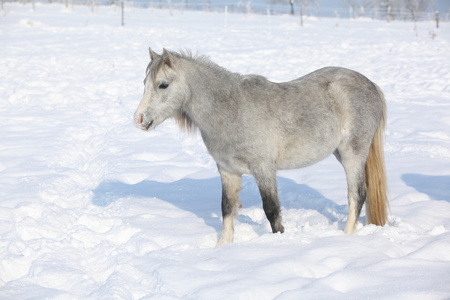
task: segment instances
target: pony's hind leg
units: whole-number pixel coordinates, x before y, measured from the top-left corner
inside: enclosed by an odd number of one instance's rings
[[[367,199],[367,194],[365,182],[365,162],[364,155],[355,155],[352,150],[350,153],[342,153],[342,151],[336,151],[335,155],[344,167],[346,175],[348,188],[348,206],[349,212],[344,232],[347,234],[351,234],[355,232],[356,226],[363,206]]]
[[[234,219],[237,215],[238,208],[239,204],[239,195],[241,188],[241,175],[229,173],[219,168],[222,184],[222,206],[223,226],[221,236],[216,246],[221,246],[233,242],[234,234]]]
[[[351,234],[355,232],[357,223],[359,219],[363,204],[364,204],[367,198],[367,194],[364,179],[364,173],[356,176],[356,178],[350,179],[350,182],[348,184],[348,194],[349,212],[348,217],[344,231],[347,234]]]

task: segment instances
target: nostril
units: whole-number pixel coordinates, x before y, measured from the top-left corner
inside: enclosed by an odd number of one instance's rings
[[[137,121],[138,124],[141,124],[142,122],[143,117],[144,116],[140,115]]]

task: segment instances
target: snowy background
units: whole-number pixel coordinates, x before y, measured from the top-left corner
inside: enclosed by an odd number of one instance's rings
[[[399,299],[449,299],[450,290],[450,23],[442,23],[438,30],[433,22],[390,22],[385,21],[306,18],[303,29],[294,17],[232,14],[211,13],[174,11],[171,18],[167,10],[127,8],[125,27],[120,27],[120,9],[113,7],[96,7],[94,13],[87,7],[37,4],[34,12],[30,6],[6,3],[0,18],[0,299]],[[221,226],[219,175],[199,136],[188,137],[170,120],[151,132],[142,132],[132,125],[132,115],[141,98],[149,45],[155,50],[186,48],[207,56],[233,72],[261,74],[274,81],[288,81],[327,65],[342,66],[359,71],[381,86],[388,100],[388,123],[385,142],[385,151],[391,210],[390,225],[383,227],[363,226],[365,216],[363,211],[356,233],[350,236],[342,233],[347,215],[345,174],[333,157],[306,169],[279,172],[279,186],[286,233],[273,235],[264,214],[256,185],[251,177],[244,177],[241,199],[243,206],[236,224],[235,243],[215,249]]]

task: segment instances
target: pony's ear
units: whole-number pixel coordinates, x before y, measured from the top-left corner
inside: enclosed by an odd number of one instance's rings
[[[150,48],[149,47],[149,52],[151,60],[152,60],[156,59],[160,57],[160,55],[159,55]]]
[[[172,54],[164,48],[163,49],[163,56],[164,62],[168,67],[172,67],[173,66],[174,58]]]

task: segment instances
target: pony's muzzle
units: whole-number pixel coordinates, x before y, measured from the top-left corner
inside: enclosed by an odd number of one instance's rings
[[[134,117],[134,122],[136,126],[140,128],[141,127],[142,127],[143,118],[143,114],[135,114]]]
[[[144,114],[140,114],[135,116],[135,123],[137,127],[143,130],[148,130],[153,123],[153,120],[148,123],[149,124],[144,124],[143,115]]]

